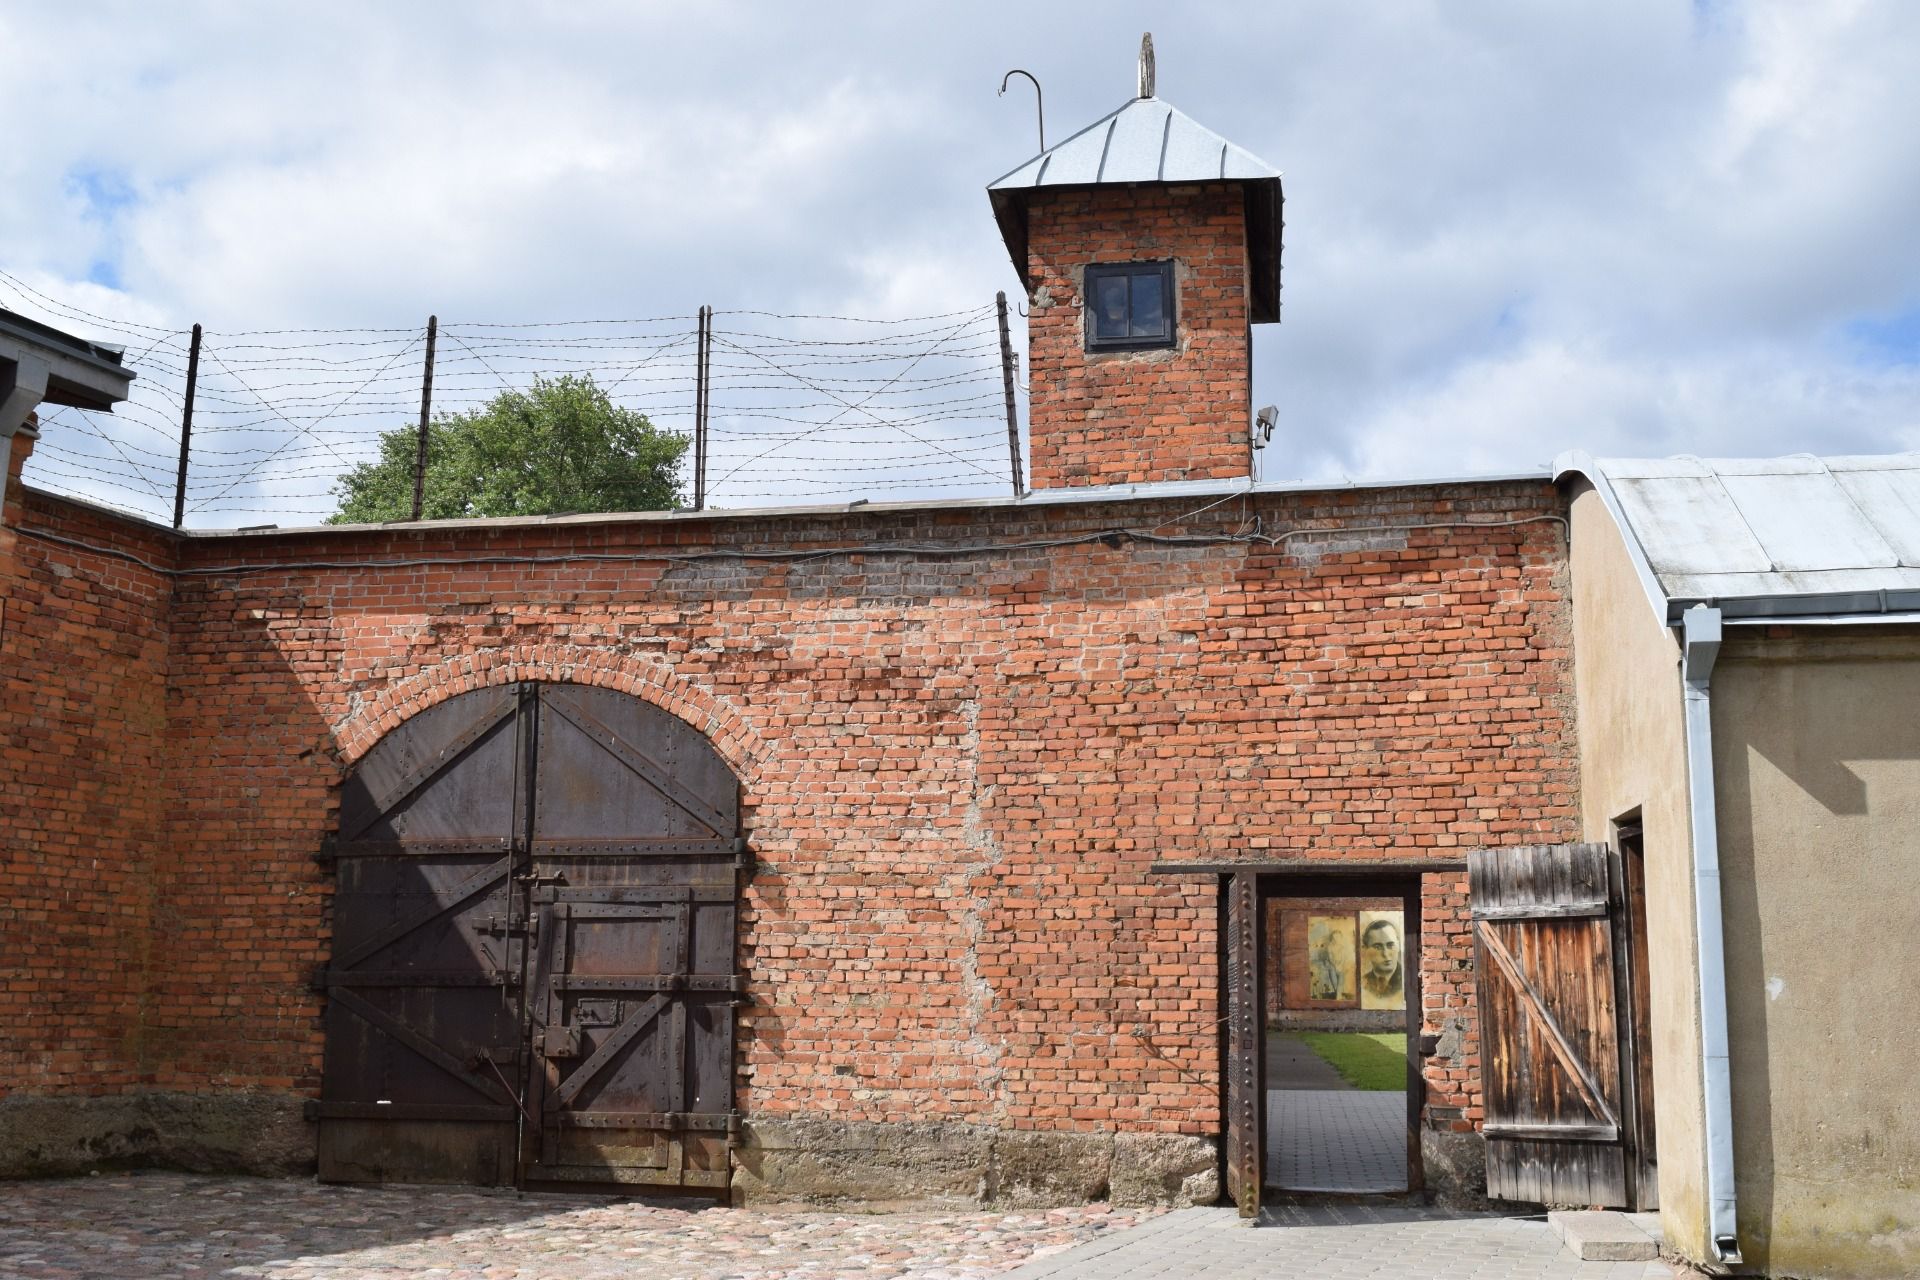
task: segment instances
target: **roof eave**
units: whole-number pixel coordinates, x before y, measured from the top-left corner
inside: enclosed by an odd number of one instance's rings
[[[1028,270],[1029,252],[1028,198],[1037,193],[1091,190],[1106,187],[1190,186],[1216,182],[1239,185],[1245,193],[1245,218],[1250,285],[1249,314],[1250,323],[1278,323],[1281,317],[1284,190],[1280,176],[1260,178],[1234,178],[1159,182],[1083,183],[1011,188],[989,187],[988,193],[1003,240],[1023,289],[1030,291],[1034,283]]]
[[[1554,483],[1564,488],[1568,481],[1576,477],[1589,483],[1598,495],[1627,551],[1636,575],[1656,617],[1664,625],[1678,625],[1679,614],[1673,611],[1672,602],[1661,585],[1645,549],[1638,538],[1610,481],[1596,461],[1584,451],[1569,451],[1556,458],[1552,470]]]

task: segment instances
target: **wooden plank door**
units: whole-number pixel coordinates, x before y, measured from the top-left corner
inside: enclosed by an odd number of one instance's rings
[[[514,1178],[520,1049],[521,904],[514,876],[521,855],[514,835],[523,817],[522,772],[528,722],[520,690],[505,686],[455,698],[412,719],[382,739],[345,783],[336,843],[332,958],[316,982],[327,995],[321,1098],[309,1108],[318,1122],[319,1175],[325,1181],[510,1182]]]
[[[735,967],[739,861],[737,782],[711,745],[687,724],[650,706],[608,691],[556,684],[541,689],[532,849],[536,943],[528,1032],[536,1056],[527,1100],[534,1130],[523,1148],[523,1174],[528,1181],[592,1182],[725,1189],[739,1120],[732,1106],[734,1009],[743,988]]]
[[[1609,885],[1609,848],[1603,844],[1571,844],[1477,851],[1468,856],[1472,916],[1476,940],[1488,1193],[1493,1198],[1540,1203],[1627,1207],[1631,1202],[1627,1127]]]

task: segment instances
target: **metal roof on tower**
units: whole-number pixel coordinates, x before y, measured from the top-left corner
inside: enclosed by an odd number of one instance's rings
[[[1157,98],[1135,98],[1062,142],[1037,155],[989,185],[990,192],[1042,187],[1137,183],[1180,183],[1244,179],[1280,179],[1281,173],[1262,160],[1191,119],[1169,103]]]
[[[1154,96],[1151,44],[1143,40],[1139,95],[1065,140],[1039,153],[988,185],[988,193],[1015,266],[1025,280],[1027,271],[1026,198],[1041,190],[1153,184],[1162,185],[1228,181],[1244,184],[1251,282],[1251,320],[1256,323],[1279,321],[1283,194],[1280,171]]]

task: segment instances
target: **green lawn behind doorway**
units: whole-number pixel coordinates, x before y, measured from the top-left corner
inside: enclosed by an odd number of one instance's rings
[[[1299,1037],[1355,1089],[1370,1091],[1403,1091],[1407,1085],[1406,1038],[1405,1033],[1302,1032]]]

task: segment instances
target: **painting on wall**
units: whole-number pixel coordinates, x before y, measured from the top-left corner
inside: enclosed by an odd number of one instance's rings
[[[1307,938],[1308,998],[1314,1001],[1350,1002],[1354,999],[1356,964],[1354,915],[1313,915],[1308,917]]]
[[[1357,913],[1358,926],[1360,1008],[1373,1010],[1405,1010],[1403,913],[1399,911],[1364,910]]]

